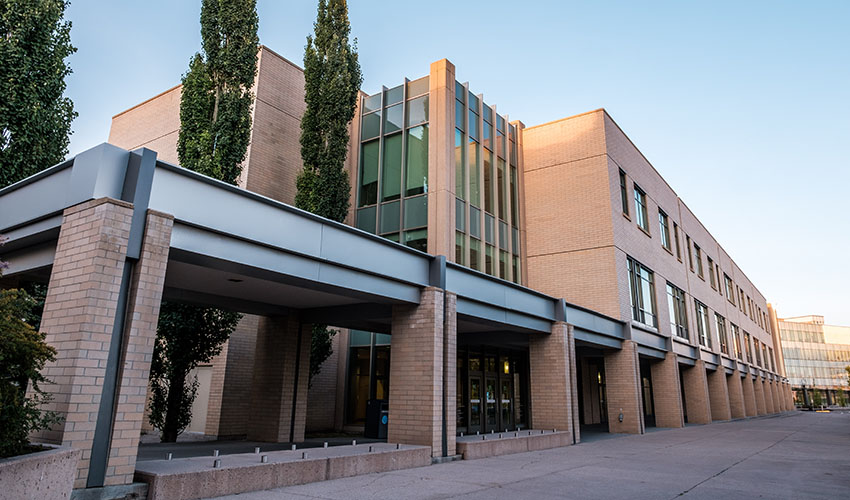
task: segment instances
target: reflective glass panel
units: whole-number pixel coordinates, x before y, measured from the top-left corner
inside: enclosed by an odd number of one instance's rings
[[[370,207],[364,208],[357,210],[357,216],[356,227],[360,229],[375,234],[376,219],[376,209],[375,205]]]
[[[361,136],[361,140],[368,140],[377,137],[380,132],[381,111],[376,111],[378,112],[371,113],[362,117]]]
[[[393,104],[400,103],[403,99],[403,84],[393,88],[386,91],[385,106],[388,106]]]
[[[397,104],[386,109],[385,113],[386,113],[384,128],[384,134],[388,134],[400,130],[403,124],[403,107],[401,104]]]
[[[420,251],[425,252],[427,251],[427,229],[420,229],[413,231],[407,231],[404,233],[405,237],[405,245]]]
[[[400,229],[400,203],[397,201],[381,204],[381,212],[380,216],[381,220],[380,229],[381,234],[396,232]]]
[[[368,113],[374,111],[379,110],[381,105],[381,95],[382,94],[378,93],[374,95],[364,98],[363,103],[363,113]]]
[[[485,228],[485,242],[489,244],[494,244],[495,223],[495,219],[492,215],[485,213],[485,222],[484,220]]]
[[[458,129],[465,130],[464,123],[464,106],[462,102],[455,100],[455,124]]]
[[[480,224],[480,214],[481,214],[480,210],[474,207],[470,207],[470,234],[474,237],[479,238],[481,237]]]
[[[471,139],[478,140],[478,115],[470,108],[468,112],[467,130],[468,134]]]
[[[384,150],[382,176],[382,201],[387,201],[399,199],[401,190],[401,175],[402,155],[401,151],[402,141],[402,133],[384,137]]]
[[[469,158],[469,182],[470,202],[473,206],[480,207],[480,192],[481,188],[480,183],[480,173],[478,159],[478,145],[476,142],[470,141],[468,150]]]
[[[359,200],[359,206],[363,206],[375,204],[377,200],[378,161],[379,141],[373,141],[362,145],[361,150],[361,162]]]
[[[419,196],[412,198],[408,198],[404,200],[404,225],[405,229],[415,228],[425,226],[427,225],[427,196]]]
[[[412,81],[408,83],[408,98],[415,97],[428,92],[429,90],[429,77],[426,76],[417,80]]]
[[[465,199],[465,174],[466,170],[465,161],[465,143],[463,139],[463,133],[457,129],[455,131],[455,165],[456,189],[455,193],[458,198]]]
[[[456,230],[465,232],[466,210],[466,204],[462,199],[456,198]]]
[[[456,99],[460,100],[461,102],[465,102],[466,93],[465,89],[461,83],[456,81],[455,84],[455,91]]]
[[[407,130],[406,186],[405,195],[411,196],[427,192],[428,172],[428,125],[424,125]]]
[[[415,99],[409,100],[407,104],[408,108],[408,116],[407,125],[408,127],[417,125],[428,121],[429,117],[428,102],[428,96],[426,95]]]
[[[492,153],[485,150],[483,154],[484,196],[484,208],[486,212],[493,213],[493,202],[492,169]]]
[[[465,235],[461,232],[456,232],[455,258],[455,262],[461,265],[465,265]]]
[[[472,238],[470,238],[470,260],[469,267],[475,270],[480,270],[480,240]]]
[[[497,190],[498,212],[499,219],[506,219],[505,192],[506,185],[505,184],[505,168],[506,168],[504,160],[498,159],[497,162]]]

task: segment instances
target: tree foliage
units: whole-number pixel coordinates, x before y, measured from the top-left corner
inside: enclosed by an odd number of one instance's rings
[[[319,0],[313,35],[307,37],[304,59],[305,91],[306,109],[301,121],[301,153],[303,168],[296,181],[297,192],[295,202],[297,207],[336,221],[344,221],[350,205],[350,185],[344,165],[348,149],[349,136],[348,126],[354,115],[362,77],[355,45],[349,43],[350,28],[346,0]],[[322,363],[332,354],[332,337],[336,332],[323,325],[313,325],[310,364],[310,381],[320,371]]]
[[[254,97],[251,91],[255,77],[258,46],[256,0],[203,0],[201,10],[202,51],[191,58],[189,71],[184,75],[180,109],[181,125],[178,138],[178,156],[181,166],[232,184],[237,182],[250,139],[251,111]],[[173,442],[191,421],[191,406],[196,394],[197,380],[186,381],[189,372],[200,363],[206,362],[220,352],[242,315],[213,308],[163,302],[160,313],[154,357],[151,370],[152,394],[150,423],[161,431],[162,442]]]
[[[320,0],[313,36],[308,36],[304,59],[305,91],[306,109],[301,121],[301,153],[303,168],[297,179],[296,206],[326,218],[338,221],[344,220],[349,210],[350,184],[344,167],[349,141],[348,126],[354,115],[362,78],[356,48],[349,43],[350,28],[346,0]]]
[[[251,91],[255,78],[257,53],[259,40],[257,34],[258,20],[255,0],[203,0],[201,11],[202,52],[192,56],[188,72],[183,76],[180,112],[181,123],[177,147],[180,166],[235,185],[237,181],[250,139],[251,121],[251,108],[254,97]]]
[[[150,407],[150,423],[161,432],[163,442],[173,442],[191,421],[191,407],[196,395],[197,379],[187,380],[189,373],[201,363],[206,363],[222,351],[222,344],[228,339],[241,318],[240,314],[213,308],[203,308],[192,305],[162,302],[157,328],[157,337],[151,367],[151,379],[152,396]]]
[[[61,0],[0,0],[0,187],[14,183],[63,160],[68,151],[71,122],[77,115],[69,98],[63,97],[66,76],[72,72],[65,59],[76,51],[70,40],[71,23],[62,19],[68,2]]]
[[[0,458],[18,455],[28,451],[28,435],[33,431],[46,428],[59,421],[59,417],[53,412],[39,410],[40,406],[50,401],[50,395],[42,390],[40,385],[49,381],[40,373],[46,362],[55,360],[56,350],[45,342],[45,336],[25,320],[32,317],[37,304],[24,290],[1,290],[0,295]],[[0,260],[0,276],[5,265]],[[31,390],[27,395],[28,386]]]

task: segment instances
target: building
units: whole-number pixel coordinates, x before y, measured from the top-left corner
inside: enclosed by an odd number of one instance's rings
[[[362,98],[353,123],[347,164],[353,192],[347,227],[290,208],[300,164],[298,120],[303,112],[302,70],[263,46],[259,56],[252,138],[238,189],[150,158],[152,148],[174,162],[178,126],[179,86],[114,117],[109,140],[124,150],[105,145],[38,176],[0,191],[0,229],[11,236],[8,281],[50,278],[48,340],[90,327],[65,319],[56,286],[79,287],[119,268],[112,264],[69,274],[66,247],[80,244],[75,213],[84,213],[87,221],[150,207],[148,229],[167,256],[128,283],[130,296],[150,288],[151,296],[238,309],[247,315],[210,369],[205,433],[270,441],[300,441],[308,429],[363,429],[368,400],[383,400],[389,403],[388,440],[430,446],[435,459],[478,446],[468,435],[526,428],[561,430],[560,444],[576,443],[588,431],[643,433],[649,426],[672,427],[774,413],[792,408],[788,386],[777,371],[775,341],[763,296],[603,109],[529,128],[486,100],[476,85],[456,81],[454,65],[445,59],[432,63],[427,76],[401,80]],[[108,466],[108,418],[93,437],[65,426],[44,438],[91,448],[93,459],[80,473],[80,482],[104,469],[113,483],[125,480],[133,462]],[[337,326],[335,357],[326,362],[308,394],[304,374],[304,325],[315,322]],[[135,406],[120,415],[133,421],[121,436],[122,457],[131,455],[142,418],[144,366],[139,366],[132,381]],[[124,192],[112,172],[135,175],[135,161],[150,162],[150,202]],[[51,205],[11,214],[2,207],[25,195]],[[77,347],[66,343],[56,368],[86,362]],[[77,198],[49,196],[65,176],[81,191]],[[72,407],[60,397],[62,412],[89,420],[96,409]],[[129,335],[152,335],[150,313],[140,325],[134,315]],[[93,381],[70,377],[63,388],[69,395]]]
[[[794,392],[795,401],[799,405],[815,404],[819,400],[825,405],[838,405],[845,406],[850,398],[850,380],[850,375],[846,369],[850,364],[850,327],[824,324],[824,316],[811,315],[786,318],[777,318],[778,328],[781,339],[785,373]]]

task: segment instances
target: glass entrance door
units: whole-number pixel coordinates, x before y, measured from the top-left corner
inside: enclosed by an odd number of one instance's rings
[[[499,428],[507,430],[514,427],[512,406],[513,400],[513,385],[511,379],[501,379],[501,390],[500,399],[501,413],[500,415],[501,419]]]
[[[498,430],[497,419],[497,391],[496,380],[493,378],[486,378],[486,418],[485,431],[488,432],[492,430]]]
[[[482,408],[481,393],[481,377],[470,377],[469,381],[470,385],[470,389],[469,393],[470,397],[469,404],[469,433],[478,432],[482,431],[481,423],[481,412]]]

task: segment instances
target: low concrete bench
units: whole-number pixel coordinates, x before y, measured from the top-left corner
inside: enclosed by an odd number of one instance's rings
[[[570,432],[531,430],[525,430],[500,433],[464,436],[457,439],[457,453],[462,455],[463,459],[474,459],[560,447],[572,444],[572,436]]]
[[[240,454],[138,462],[134,480],[149,483],[148,500],[188,500],[262,490],[371,473],[413,468],[431,464],[431,451],[429,447],[377,443],[349,446],[279,451],[256,454]],[[213,466],[215,460],[221,460],[218,467]],[[262,456],[267,456],[267,462],[261,462]]]

